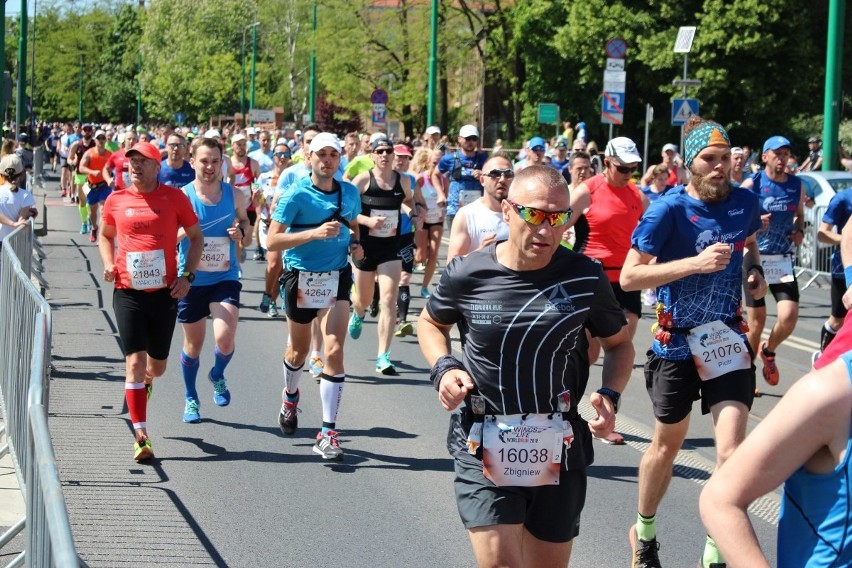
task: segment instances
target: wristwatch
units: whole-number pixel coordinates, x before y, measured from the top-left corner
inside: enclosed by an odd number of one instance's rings
[[[605,387],[603,387],[599,389],[598,388],[597,393],[606,396],[610,398],[615,408],[615,413],[617,414],[620,407],[620,403],[621,393]]]
[[[194,282],[195,278],[195,274],[187,270],[185,270],[181,275],[181,277],[185,277],[191,285]]]

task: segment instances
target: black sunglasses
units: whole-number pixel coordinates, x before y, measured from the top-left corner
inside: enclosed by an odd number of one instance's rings
[[[166,145],[171,148],[181,148],[185,147],[185,144],[181,143],[170,143]]]
[[[393,148],[383,148],[381,149],[377,149],[373,151],[376,154],[381,155],[385,154],[390,155],[388,154],[393,154],[394,151]]]
[[[476,136],[469,136],[464,138],[467,141],[478,141],[479,138]]]
[[[499,179],[502,177],[506,179],[513,179],[515,175],[514,171],[510,169],[495,169],[485,174],[485,175],[493,179]]]
[[[637,171],[637,166],[622,166],[614,165],[614,167],[619,173],[624,174],[631,174]]]
[[[282,158],[290,158],[292,154],[285,152],[276,152],[272,155],[275,157]]]

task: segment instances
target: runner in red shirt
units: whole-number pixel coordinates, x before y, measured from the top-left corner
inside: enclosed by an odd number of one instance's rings
[[[124,190],[111,194],[104,203],[99,249],[104,266],[103,281],[115,283],[113,306],[126,361],[125,397],[135,434],[134,460],[143,461],[154,457],[147,431],[146,414],[151,382],[165,371],[177,314],[177,299],[186,295],[194,278],[194,272],[203,250],[203,236],[196,215],[188,198],[179,190],[159,183],[157,179],[160,167],[161,155],[157,148],[146,142],[139,142],[125,153],[130,163],[131,185]],[[185,271],[178,277],[176,251],[179,227],[183,229],[191,242]]]
[[[130,176],[130,168],[129,161],[126,157],[126,152],[135,145],[138,139],[135,131],[132,129],[124,133],[123,148],[111,154],[103,171],[103,175],[108,184],[116,190],[121,190],[131,185]]]
[[[97,130],[95,134],[95,146],[85,151],[78,165],[78,173],[86,175],[86,183],[83,187],[89,209],[89,221],[90,235],[89,240],[93,243],[97,242],[97,235],[99,223],[99,204],[105,201],[112,189],[106,182],[102,172],[111,154],[105,147],[106,141],[106,133],[102,130]]]

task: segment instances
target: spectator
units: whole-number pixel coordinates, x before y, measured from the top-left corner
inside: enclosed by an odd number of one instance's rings
[[[22,183],[24,168],[22,161],[18,156],[12,154],[4,157],[0,161],[0,208],[0,247],[5,238],[18,227],[27,223],[29,218],[35,218],[37,214],[34,197],[31,193],[22,187]]]

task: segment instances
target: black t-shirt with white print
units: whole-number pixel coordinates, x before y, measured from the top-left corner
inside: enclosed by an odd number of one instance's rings
[[[429,314],[438,323],[459,325],[465,334],[463,363],[487,405],[487,414],[551,413],[558,410],[558,395],[567,390],[571,392],[571,421],[574,425],[575,440],[568,457],[569,468],[584,467],[592,462],[591,442],[585,422],[576,415],[576,405],[588,382],[589,367],[584,329],[588,329],[593,337],[608,337],[617,333],[626,322],[622,310],[616,301],[610,284],[598,262],[560,246],[547,268],[531,271],[513,271],[496,261],[496,244],[452,261],[444,272],[437,288],[425,306]],[[450,452],[457,457],[466,453],[464,445],[471,419],[468,411],[463,411],[462,416],[454,421],[448,441]]]

